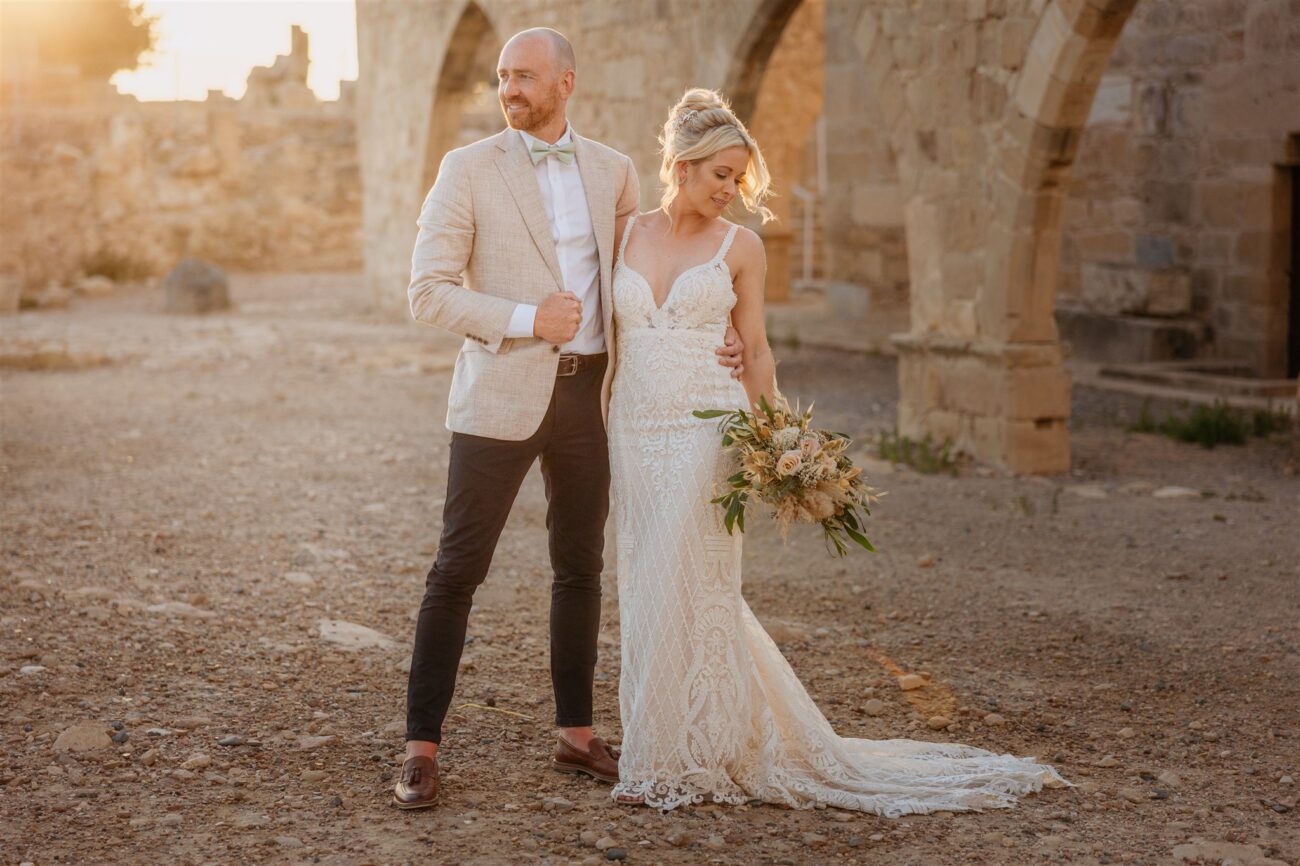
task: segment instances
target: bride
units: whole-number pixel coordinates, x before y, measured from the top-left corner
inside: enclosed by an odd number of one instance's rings
[[[664,193],[659,210],[631,217],[617,227],[619,252],[613,282],[615,322],[620,349],[609,414],[622,646],[620,705],[624,732],[615,799],[667,809],[706,801],[738,804],[756,800],[808,809],[823,804],[889,816],[1010,806],[1018,795],[1064,783],[1053,769],[1033,761],[956,744],[843,738],[835,734],[741,594],[741,535],[728,535],[711,500],[715,482],[732,474],[714,423],[693,418],[694,409],[746,407],[775,394],[775,366],[765,334],[763,306],[765,255],[759,236],[721,217],[735,197],[765,220],[769,178],[759,147],[717,92],[693,88],[672,109],[662,135]],[[737,383],[712,355],[730,322],[745,344],[743,377]]]

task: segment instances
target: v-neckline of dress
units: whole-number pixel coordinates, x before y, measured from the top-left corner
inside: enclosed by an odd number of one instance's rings
[[[662,304],[656,301],[653,288],[645,276],[624,261],[622,267],[638,278],[645,288],[656,311],[662,311],[672,298],[679,283],[686,275],[694,271],[715,265],[715,258],[689,267],[678,274],[672,282]],[[723,262],[725,266],[725,258]]]
[[[729,269],[725,260],[725,252],[728,246],[728,240],[738,227],[735,223],[730,227],[719,246],[718,250],[709,260],[688,267],[679,273],[671,283],[662,303],[657,302],[653,288],[647,278],[629,264],[626,259],[626,251],[631,232],[636,220],[635,215],[626,229],[628,235],[622,246],[622,253],[620,257],[620,264],[628,271],[636,276],[644,286],[656,311],[663,311],[671,300],[680,281],[689,273],[717,264],[721,254],[721,263]]]

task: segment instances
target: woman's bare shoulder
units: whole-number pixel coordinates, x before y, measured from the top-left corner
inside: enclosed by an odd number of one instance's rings
[[[754,230],[742,225],[738,225],[738,230],[732,244],[732,258],[740,264],[759,264],[765,259],[765,251],[762,239]]]

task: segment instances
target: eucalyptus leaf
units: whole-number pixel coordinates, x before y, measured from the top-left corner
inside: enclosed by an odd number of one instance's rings
[[[877,552],[874,547],[864,535],[857,531],[846,526],[845,531],[854,541],[870,552]]]

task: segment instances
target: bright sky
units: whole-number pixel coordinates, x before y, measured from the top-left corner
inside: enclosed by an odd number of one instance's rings
[[[118,73],[112,80],[119,90],[147,101],[182,99],[203,100],[209,89],[218,89],[237,99],[245,93],[247,75],[254,66],[270,66],[277,55],[290,53],[290,25],[299,24],[308,35],[310,59],[308,84],[320,99],[337,99],[340,79],[357,79],[357,56],[354,0],[144,0],[143,10],[158,18],[159,37],[155,51],[144,58],[142,68]]]

